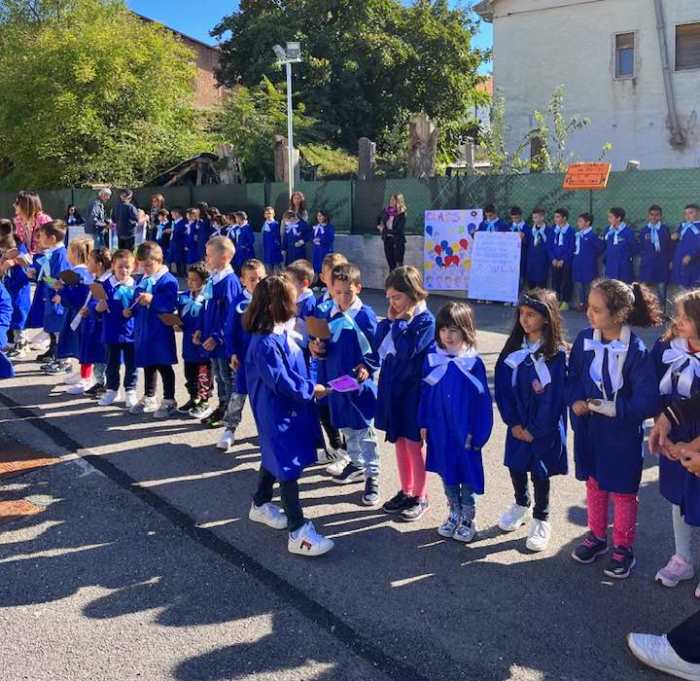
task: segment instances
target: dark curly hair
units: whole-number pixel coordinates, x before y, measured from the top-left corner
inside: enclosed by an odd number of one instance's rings
[[[600,279],[593,282],[591,286],[591,291],[598,291],[603,297],[611,315],[620,314],[624,323],[645,328],[659,326],[663,320],[663,314],[657,298],[647,286],[637,282],[630,284],[614,279]]]

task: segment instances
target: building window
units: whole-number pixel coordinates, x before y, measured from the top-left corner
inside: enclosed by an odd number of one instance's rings
[[[696,69],[700,67],[700,22],[681,25],[676,26],[676,70]]]
[[[615,34],[615,78],[631,78],[635,77],[635,33],[628,33]]]

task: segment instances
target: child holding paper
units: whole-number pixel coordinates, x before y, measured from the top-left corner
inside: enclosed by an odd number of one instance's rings
[[[332,385],[334,380],[351,377],[355,380],[345,382],[356,384],[348,391],[332,390],[328,398],[332,425],[339,429],[345,439],[350,460],[342,471],[332,478],[336,483],[343,484],[364,480],[363,505],[374,506],[379,502],[379,462],[374,424],[377,388],[374,376],[379,367],[375,343],[377,320],[374,311],[359,298],[362,287],[360,269],[351,263],[335,267],[331,274],[330,288],[333,304],[327,314],[330,337],[327,341],[316,339],[309,343],[311,354],[323,362],[326,380]]]

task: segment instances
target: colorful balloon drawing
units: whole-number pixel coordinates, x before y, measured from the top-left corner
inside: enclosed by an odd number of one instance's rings
[[[431,225],[427,225],[425,228],[425,230],[428,235],[432,235],[433,231],[433,227]]]

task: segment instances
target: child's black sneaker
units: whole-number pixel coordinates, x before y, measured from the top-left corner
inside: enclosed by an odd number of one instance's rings
[[[223,425],[223,417],[225,412],[225,408],[221,405],[218,405],[214,410],[208,417],[202,419],[203,424],[213,428]]]
[[[214,408],[210,405],[208,401],[202,400],[196,403],[194,407],[190,409],[189,414],[192,417],[201,421],[203,421],[213,414]]]
[[[607,540],[596,537],[592,532],[589,532],[571,554],[571,557],[576,561],[583,564],[590,564],[594,562],[600,557],[606,553],[608,549],[607,544]]]
[[[190,398],[187,402],[177,408],[177,412],[183,414],[187,414],[196,406],[198,402],[194,399]]]
[[[55,359],[54,350],[50,349],[36,356],[36,361],[41,362],[51,363]]]
[[[104,384],[99,383],[95,383],[93,386],[86,390],[83,394],[94,398],[98,398],[102,396],[106,392],[106,388]]]
[[[348,484],[360,481],[364,476],[364,470],[360,467],[351,462],[349,462],[340,474],[332,477],[333,481],[339,484]]]
[[[396,495],[386,502],[384,503],[382,508],[385,513],[398,513],[412,505],[414,498],[407,495],[401,489]]]
[[[379,481],[377,477],[367,477],[365,481],[365,486],[362,498],[362,503],[367,506],[374,506],[378,504],[380,495],[379,485]]]
[[[615,579],[625,579],[629,577],[636,563],[636,560],[631,549],[617,546],[613,548],[610,560],[607,566],[604,570],[604,574],[609,577]]]
[[[421,499],[417,497],[411,497],[411,504],[401,511],[401,518],[407,522],[413,522],[417,521],[422,517],[429,507],[429,503],[427,499]]]

